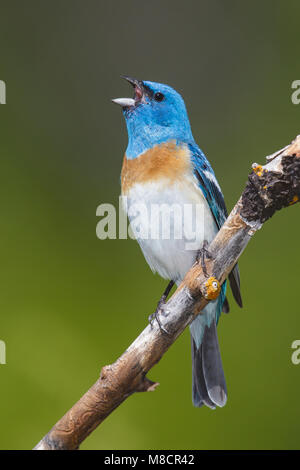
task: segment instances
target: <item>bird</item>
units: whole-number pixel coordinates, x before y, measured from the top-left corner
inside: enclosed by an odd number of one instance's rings
[[[205,155],[195,142],[183,97],[169,85],[122,76],[126,80],[134,87],[134,98],[118,98],[111,101],[121,106],[126,123],[128,136],[128,144],[124,156],[121,174],[121,194],[126,202],[124,206],[131,224],[135,226],[136,237],[146,260],[153,272],[157,272],[163,278],[170,281],[158,304],[158,308],[164,303],[173,285],[179,285],[192,265],[203,255],[209,255],[208,246],[222,226],[228,216],[222,191],[211,166]],[[228,314],[229,305],[226,295],[227,280],[222,285],[219,297],[209,303],[190,325],[192,360],[192,404],[197,407],[206,406],[212,409],[225,406],[227,399],[227,389],[221,357],[217,333],[217,324],[222,311]],[[169,220],[173,230],[171,237],[163,237],[156,216],[149,223],[149,215],[143,214],[136,218],[136,207],[151,208],[156,205],[164,205],[168,207],[174,204],[183,210],[187,206],[200,208],[198,215],[181,217],[183,232],[181,237],[175,237],[175,216]],[[239,269],[237,263],[228,277],[233,295],[238,305],[242,307]],[[149,230],[157,229],[156,236],[149,236]],[[195,235],[195,226],[201,228]],[[158,309],[155,316],[159,322]]]

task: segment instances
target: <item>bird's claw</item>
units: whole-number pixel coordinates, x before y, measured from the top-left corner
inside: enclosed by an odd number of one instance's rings
[[[160,307],[158,307],[155,312],[148,317],[148,320],[152,328],[153,324],[153,322],[156,320],[160,329],[162,333],[169,335],[169,333],[167,329],[162,325],[159,318],[159,313],[160,315],[161,311]]]
[[[207,240],[204,240],[202,248],[198,251],[197,261],[200,261],[203,272],[205,276],[205,277],[209,277],[206,266],[205,259],[205,258],[210,259],[214,258],[212,254],[208,249],[209,244],[208,244]]]

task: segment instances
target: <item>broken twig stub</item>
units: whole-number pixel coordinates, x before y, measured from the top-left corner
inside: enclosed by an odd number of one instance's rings
[[[242,205],[241,214],[243,218],[250,222],[257,221],[262,224],[270,218],[276,211],[293,204],[299,201],[300,195],[300,136],[298,136],[290,146],[284,148],[281,152],[277,152],[273,158],[264,166],[254,164],[253,171],[249,174],[248,182],[242,196]]]

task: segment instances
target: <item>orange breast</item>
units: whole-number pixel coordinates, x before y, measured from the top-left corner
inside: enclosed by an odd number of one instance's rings
[[[185,146],[177,146],[175,140],[164,144],[157,145],[140,156],[134,159],[127,159],[126,154],[124,157],[121,176],[122,194],[126,195],[132,186],[137,183],[146,183],[152,181],[156,181],[163,178],[168,184],[178,180],[182,179],[184,175],[191,172],[191,167],[188,148]]]

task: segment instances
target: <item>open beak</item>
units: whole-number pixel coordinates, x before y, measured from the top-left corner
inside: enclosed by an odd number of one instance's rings
[[[129,82],[134,88],[134,97],[132,98],[122,98],[112,99],[112,103],[113,102],[119,105],[124,108],[134,107],[135,106],[140,102],[141,102],[144,96],[145,89],[142,81],[126,76],[121,76],[121,78],[123,78]]]

